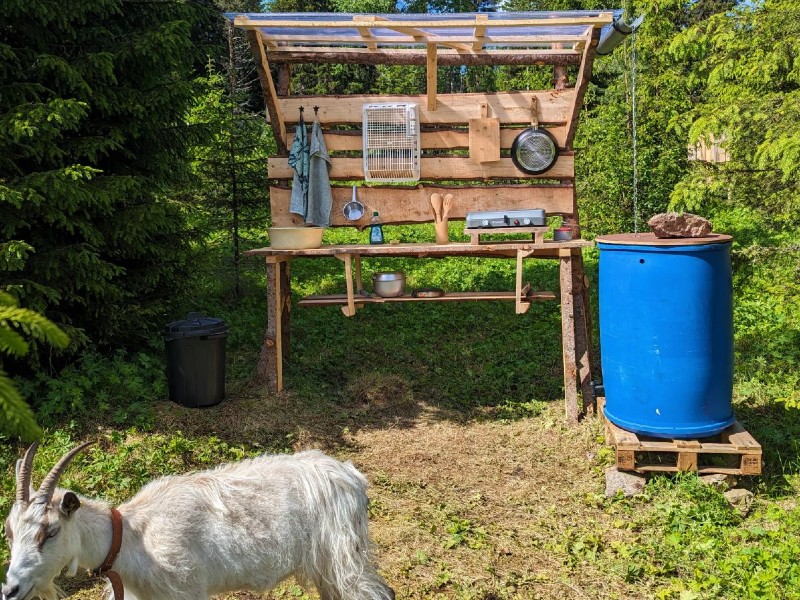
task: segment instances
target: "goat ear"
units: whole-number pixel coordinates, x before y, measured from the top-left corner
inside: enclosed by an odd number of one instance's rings
[[[68,491],[64,494],[59,507],[59,511],[65,516],[68,517],[72,515],[81,505],[80,499],[78,497],[74,492]]]

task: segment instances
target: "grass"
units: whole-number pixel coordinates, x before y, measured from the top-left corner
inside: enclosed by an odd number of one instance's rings
[[[70,467],[62,483],[86,494],[121,503],[153,476],[202,468],[262,452],[285,452],[314,447],[355,463],[369,478],[371,531],[379,551],[379,567],[401,599],[437,600],[612,599],[799,598],[800,510],[797,505],[800,426],[795,369],[800,351],[789,343],[798,332],[795,309],[769,298],[769,309],[754,303],[750,290],[771,285],[769,275],[757,270],[737,290],[737,376],[734,405],[738,417],[765,447],[765,476],[739,482],[757,493],[752,513],[743,518],[729,508],[721,493],[700,483],[693,475],[653,478],[637,499],[604,498],[604,470],[613,460],[599,423],[591,417],[576,427],[565,427],[563,414],[559,308],[556,303],[534,304],[526,315],[516,316],[510,303],[374,305],[346,319],[336,307],[293,309],[291,364],[286,372],[287,392],[274,396],[250,383],[264,330],[263,275],[255,261],[247,272],[249,292],[235,309],[221,301],[220,277],[208,276],[196,308],[229,321],[227,399],[215,408],[187,409],[167,402],[160,345],[132,359],[88,357],[82,367],[40,390],[39,405],[47,410],[49,429],[34,475],[36,481],[63,451],[82,438],[101,441]],[[376,269],[404,269],[411,287],[435,285],[447,290],[514,289],[513,260],[404,260],[365,261],[365,280]],[[337,292],[345,287],[340,262],[323,259],[293,263],[293,302],[304,294]],[[535,288],[557,290],[556,262],[527,261],[525,276]],[[13,462],[22,449],[2,444],[3,486],[0,511],[7,512],[13,492]],[[290,580],[270,594],[237,593],[228,599],[312,598]],[[101,584],[79,578],[67,584],[77,599],[100,599]],[[586,254],[589,275],[596,281],[596,255]],[[409,228],[407,235],[433,238],[424,228]]]

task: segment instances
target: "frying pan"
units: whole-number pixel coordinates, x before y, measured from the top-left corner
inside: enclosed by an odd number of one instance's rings
[[[517,168],[525,173],[534,175],[545,172],[553,166],[558,156],[558,146],[555,137],[544,129],[538,128],[537,101],[535,95],[532,99],[532,112],[531,127],[524,130],[514,138],[511,149],[511,160]]]

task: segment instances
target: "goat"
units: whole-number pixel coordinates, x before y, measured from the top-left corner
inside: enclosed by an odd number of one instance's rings
[[[394,591],[383,582],[372,561],[368,533],[366,479],[350,462],[342,463],[316,450],[289,455],[268,455],[227,464],[206,471],[162,477],[144,486],[132,499],[117,508],[123,524],[121,546],[113,566],[121,581],[127,600],[197,600],[236,590],[268,591],[293,574],[303,586],[315,586],[322,600],[394,600]],[[88,442],[73,448],[58,461],[35,492],[30,483],[31,468],[37,447],[34,443],[17,463],[16,500],[4,525],[12,556],[2,591],[4,600],[56,599],[65,595],[53,582],[65,567],[68,575],[75,575],[78,568],[98,569],[112,546],[111,506],[57,487],[58,479],[75,455],[92,443]]]

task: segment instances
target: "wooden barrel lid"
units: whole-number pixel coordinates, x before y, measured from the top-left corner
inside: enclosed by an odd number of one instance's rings
[[[731,242],[732,236],[725,234],[711,234],[705,237],[689,238],[658,238],[652,233],[623,233],[598,236],[595,241],[600,243],[626,245],[661,246],[684,246],[699,245]]]

